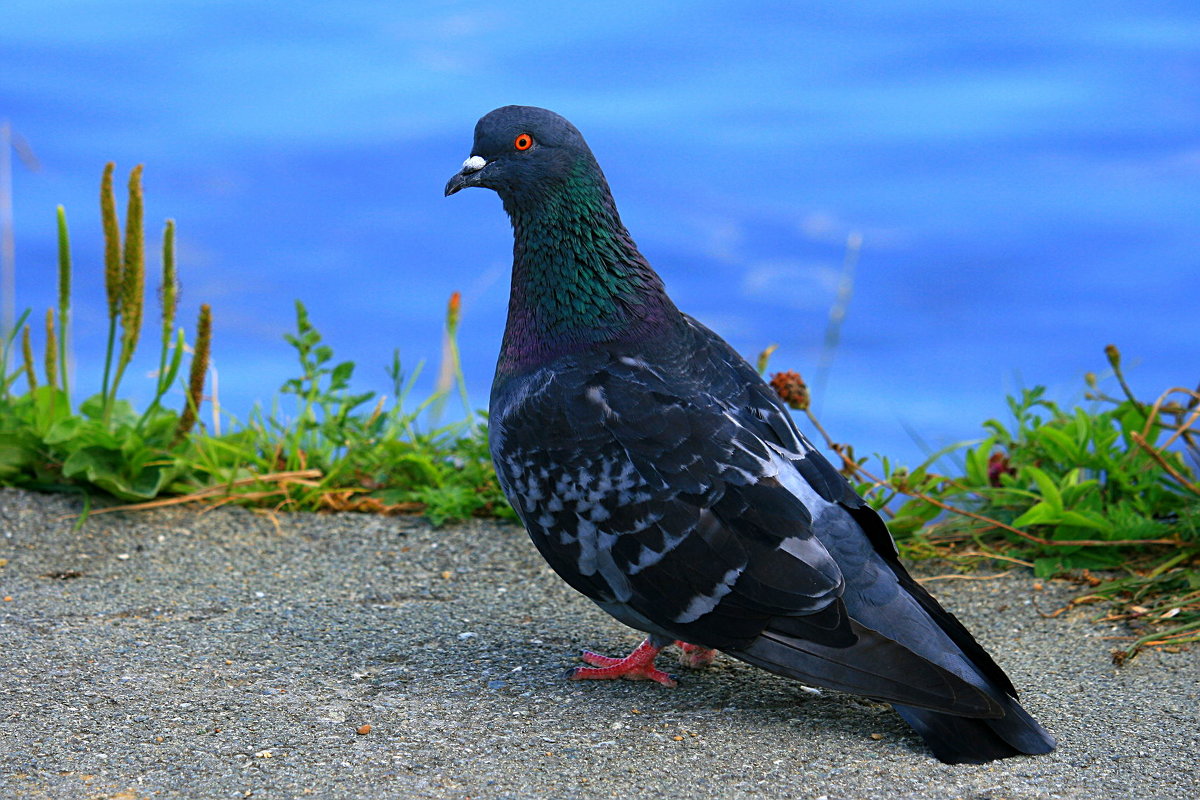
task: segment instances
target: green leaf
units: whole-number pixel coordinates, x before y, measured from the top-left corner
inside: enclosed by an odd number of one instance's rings
[[[334,367],[330,375],[331,389],[335,390],[344,388],[348,385],[349,381],[352,376],[355,366],[354,362],[347,361],[340,363]]]
[[[1059,519],[1062,508],[1056,508],[1046,502],[1039,502],[1012,521],[1012,525],[1019,528],[1033,525],[1046,524],[1055,524]]]
[[[1063,571],[1060,558],[1056,557],[1048,557],[1036,558],[1034,561],[1034,573],[1035,577],[1043,579],[1051,578]]]
[[[122,500],[139,501],[153,499],[174,476],[174,467],[170,464],[147,465],[131,473],[127,470],[129,465],[120,452],[100,447],[86,447],[72,453],[64,463],[62,469],[64,476],[71,478],[81,478]]]
[[[70,416],[55,423],[47,432],[43,438],[44,442],[49,445],[67,444],[79,441],[87,432],[91,432],[92,426],[89,421],[77,416]]]
[[[91,419],[102,419],[105,400],[103,394],[96,394],[89,397],[82,402],[79,407],[79,413]]]
[[[1049,426],[1046,426],[1038,429],[1037,435],[1042,441],[1043,446],[1051,445],[1052,454],[1058,461],[1066,463],[1074,463],[1080,461],[1082,452],[1079,443],[1063,431]]]
[[[1007,428],[997,420],[988,420],[983,423],[983,427],[993,432],[993,438],[997,441],[1006,445],[1011,444],[1014,440]]]
[[[1116,412],[1121,423],[1122,432],[1127,441],[1131,432],[1140,432],[1145,425],[1146,417],[1140,408],[1126,401]],[[1150,443],[1157,435],[1157,428],[1152,428],[1147,438]]]
[[[1059,514],[1058,521],[1065,524],[1097,530],[1105,534],[1111,534],[1114,529],[1112,524],[1097,512],[1077,510],[1064,510]]]
[[[70,454],[63,464],[62,469],[64,476],[70,478],[83,478],[93,483],[99,478],[117,475],[121,465],[119,452],[103,447],[83,447]]]
[[[990,482],[988,478],[988,462],[995,447],[995,437],[990,437],[981,442],[979,446],[968,450],[965,457],[966,476],[969,485],[978,486],[988,486]]]
[[[1036,482],[1045,502],[1051,506],[1056,512],[1061,512],[1063,506],[1061,492],[1053,480],[1041,469],[1027,464],[1022,470]]]
[[[18,433],[0,433],[0,480],[7,480],[27,473],[33,464],[37,454],[36,445],[36,440],[26,435]]]
[[[60,420],[70,416],[70,407],[65,394],[55,386],[38,386],[32,393],[35,410],[33,424],[36,432],[44,433]]]

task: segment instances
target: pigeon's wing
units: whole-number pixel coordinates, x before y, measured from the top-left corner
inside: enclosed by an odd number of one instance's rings
[[[772,615],[827,613],[830,636],[846,627],[835,602],[842,591],[841,570],[812,534],[807,508],[771,476],[767,448],[747,435],[738,440],[737,426],[714,407],[668,387],[659,372],[636,359],[616,357],[586,369],[576,362],[532,376],[533,388],[515,403],[521,407],[493,414],[493,446],[499,479],[537,544],[552,566],[574,587],[606,607],[624,605],[659,629],[689,634],[691,641],[724,648],[753,639]]]
[[[1017,693],[1009,678],[960,621],[943,607],[925,588],[914,579],[900,561],[894,542],[882,518],[853,489],[842,475],[823,457],[818,454],[813,458],[805,459],[799,466],[806,481],[822,499],[837,505],[846,511],[851,522],[865,534],[863,541],[884,566],[878,582],[862,581],[854,588],[862,597],[860,603],[876,607],[878,616],[891,616],[897,626],[904,622],[911,636],[918,636],[922,630],[929,632],[934,628],[950,640],[979,673],[999,691],[1016,698]],[[896,635],[907,642],[908,638],[890,630],[888,635]]]
[[[945,610],[925,588],[915,581],[901,562],[893,539],[880,515],[856,492],[848,481],[799,431],[777,396],[723,340],[690,319],[697,337],[709,342],[708,359],[729,369],[709,365],[706,373],[731,375],[731,385],[722,389],[727,395],[744,385],[743,407],[748,410],[737,417],[747,431],[783,453],[800,479],[788,482],[814,514],[835,510],[821,519],[826,529],[823,539],[831,545],[835,559],[846,568],[854,569],[856,580],[847,588],[851,609],[871,609],[870,619],[858,620],[872,626],[878,621],[881,632],[924,654],[921,641],[932,650],[957,651],[997,690],[1014,698],[1018,695],[1007,675],[955,616]],[[943,637],[948,638],[953,646],[947,648]]]
[[[753,385],[742,382],[731,365],[712,364],[712,352],[700,342],[699,348],[633,355],[615,349],[583,358],[565,358],[501,390],[493,408],[493,450],[498,477],[542,554],[565,580],[625,623],[658,635],[739,652],[768,636],[787,657],[762,666],[809,682],[929,708],[980,716],[999,713],[991,700],[958,677],[849,617],[841,597],[845,584],[838,563],[813,532],[810,503],[816,496],[792,463],[805,455],[751,429],[759,426],[790,425],[771,416],[781,410]]]
[[[854,624],[865,624],[928,660],[957,674],[990,698],[992,710],[988,714],[948,713],[935,705],[919,708],[897,701],[895,708],[923,737],[939,759],[951,763],[980,763],[1021,753],[1045,753],[1054,749],[1056,740],[1021,707],[1010,679],[963,625],[909,574],[899,559],[895,544],[881,517],[854,490],[847,480],[797,431],[788,413],[774,394],[726,343],[694,321],[690,321],[699,338],[710,343],[709,358],[730,366],[750,396],[744,406],[752,411],[738,417],[751,432],[787,452],[795,470],[803,479],[796,488],[817,518],[814,529],[843,569],[853,575],[842,593]],[[776,619],[747,649],[734,653],[737,657],[784,674],[795,657],[785,621]]]

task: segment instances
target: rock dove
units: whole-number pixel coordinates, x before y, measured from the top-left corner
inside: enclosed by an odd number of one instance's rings
[[[603,172],[578,130],[562,116],[536,107],[505,106],[479,119],[470,156],[445,187],[447,197],[469,186],[496,190],[514,228],[514,257],[508,315],[490,398],[490,449],[500,484],[539,551],[561,577],[615,618],[649,636],[629,657],[618,660],[586,651],[574,679],[632,678],[675,684],[653,664],[661,648],[679,642],[690,665],[707,664],[716,650],[779,675],[889,702],[944,763],[974,763],[1053,750],[1056,741],[1023,709],[1008,677],[962,625],[907,573],[882,520],[798,430],[787,409],[748,363],[717,335],[678,309],[622,224]]]

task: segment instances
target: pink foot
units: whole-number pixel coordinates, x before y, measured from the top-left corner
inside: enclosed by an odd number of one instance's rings
[[[691,669],[699,669],[712,664],[716,657],[718,651],[700,646],[676,640],[675,644],[679,646],[681,652],[678,659],[680,664]]]
[[[670,675],[655,668],[654,661],[661,648],[654,646],[648,639],[640,644],[630,655],[622,659],[607,657],[585,650],[581,655],[582,660],[592,667],[575,667],[568,676],[573,680],[604,680],[622,678],[629,680],[651,680],[672,688],[676,686],[676,682]]]

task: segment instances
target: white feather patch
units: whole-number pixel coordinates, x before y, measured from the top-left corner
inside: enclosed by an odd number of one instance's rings
[[[741,575],[742,569],[731,569],[723,577],[720,583],[708,594],[698,594],[693,597],[688,606],[674,621],[681,624],[692,622],[715,608],[722,598],[730,592],[734,583]]]

